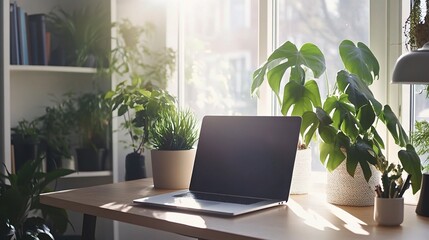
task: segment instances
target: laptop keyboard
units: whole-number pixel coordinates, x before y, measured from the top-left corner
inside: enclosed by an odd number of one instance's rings
[[[174,197],[182,197],[196,199],[201,200],[205,200],[221,202],[232,203],[249,205],[255,203],[262,201],[264,201],[261,199],[247,198],[232,196],[225,195],[221,195],[202,193],[188,192],[182,194],[174,195]]]

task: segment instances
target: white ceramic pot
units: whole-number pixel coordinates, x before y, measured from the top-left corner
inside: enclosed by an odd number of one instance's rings
[[[374,220],[378,225],[389,226],[396,226],[400,225],[403,221],[404,217],[404,198],[384,198],[374,197]]]
[[[290,194],[307,194],[309,191],[311,179],[311,162],[312,160],[311,149],[307,148],[308,149],[297,150],[294,166],[293,174],[291,183]]]
[[[375,186],[378,185],[381,177],[380,172],[376,170],[374,166],[370,165],[372,176],[368,182],[365,179],[360,165],[357,166],[356,171],[354,177],[350,176],[346,169],[346,159],[333,171],[327,174],[327,182],[326,189],[327,201],[333,204],[349,206],[372,206],[374,203],[375,190]]]
[[[195,156],[195,148],[190,150],[177,150],[171,151],[151,150],[152,172],[154,184],[154,188],[171,189],[184,189],[189,188],[190,181],[192,173]]]

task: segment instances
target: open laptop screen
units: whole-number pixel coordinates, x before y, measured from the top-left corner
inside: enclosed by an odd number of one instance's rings
[[[203,120],[191,182],[190,190],[197,191],[262,198],[287,200],[290,186],[299,135],[301,121],[300,117],[229,116],[206,116]]]

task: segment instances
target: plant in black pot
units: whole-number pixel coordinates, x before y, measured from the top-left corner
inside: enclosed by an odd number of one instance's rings
[[[71,94],[66,94],[66,98],[63,100],[56,100],[54,105],[45,108],[45,114],[38,118],[42,124],[41,131],[43,139],[43,144],[46,152],[47,168],[48,171],[62,167],[62,159],[72,159],[71,146],[71,135],[73,131],[73,115],[74,109],[73,102],[67,97]]]
[[[41,154],[41,150],[40,145],[42,136],[41,135],[41,126],[40,120],[36,119],[30,122],[26,120],[19,121],[17,126],[11,129],[12,130],[12,134],[11,138],[13,146],[14,152],[14,159],[15,159],[13,172],[19,170],[24,163],[31,160],[35,160]]]
[[[282,114],[301,116],[303,120],[301,127],[301,134],[307,146],[316,134],[320,142],[320,159],[322,163],[332,174],[328,174],[327,196],[329,202],[345,205],[372,205],[375,185],[379,182],[378,176],[374,179],[371,175],[380,173],[375,169],[378,159],[383,157],[384,142],[377,129],[383,124],[397,145],[404,149],[397,152],[404,168],[411,176],[411,184],[414,193],[419,191],[421,180],[420,162],[411,157],[414,149],[410,144],[408,137],[389,105],[382,105],[375,97],[369,87],[374,81],[378,79],[380,66],[376,58],[368,47],[360,41],[356,44],[349,40],[343,40],[339,46],[339,55],[344,65],[344,69],[338,71],[334,85],[322,103],[318,84],[330,85],[328,82],[320,82],[319,77],[324,73],[326,66],[324,56],[320,49],[312,43],[306,43],[299,50],[292,42],[286,42],[273,52],[262,66],[253,73],[252,92],[256,92],[262,83],[266,80],[278,99]],[[340,176],[353,176],[347,180],[330,180],[330,176],[338,176],[336,169],[346,172]],[[344,187],[357,180],[358,172],[364,184],[350,187]],[[364,185],[371,180],[372,186]]]
[[[105,97],[109,102],[112,111],[117,110],[117,116],[124,118],[120,128],[126,131],[130,138],[130,145],[133,151],[126,156],[126,180],[132,180],[146,177],[143,152],[146,144],[148,144],[150,138],[150,134],[149,130],[154,123],[159,118],[159,114],[162,109],[174,107],[174,98],[164,91],[160,90],[146,90],[142,88],[140,79],[138,78],[129,83],[125,81],[118,84],[115,89],[106,93]]]
[[[66,229],[68,222],[68,217],[65,210],[51,207],[40,204],[39,199],[40,194],[48,191],[47,185],[56,179],[74,172],[71,170],[61,169],[57,169],[47,173],[40,171],[43,158],[39,158],[27,162],[15,173],[0,174],[0,239],[13,239],[17,240],[26,239],[54,239],[54,235],[63,233]],[[53,223],[49,229],[48,223]]]
[[[74,98],[76,110],[74,118],[79,138],[79,148],[76,149],[78,165],[78,169],[81,171],[94,171],[106,169],[108,153],[108,140],[111,115],[111,111],[102,93],[85,93]]]

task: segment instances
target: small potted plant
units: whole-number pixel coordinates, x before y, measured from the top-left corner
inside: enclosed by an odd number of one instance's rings
[[[143,154],[145,147],[149,142],[150,136],[149,130],[155,121],[159,119],[159,112],[163,109],[174,107],[174,98],[166,92],[161,90],[147,90],[142,88],[140,79],[136,78],[130,83],[124,81],[118,84],[115,89],[107,92],[104,98],[108,101],[111,111],[117,110],[117,116],[123,118],[123,121],[120,125],[121,129],[126,131],[130,138],[129,146],[134,150],[126,156],[125,165],[126,172],[125,177],[126,180],[132,180],[146,177],[144,156]]]
[[[153,149],[151,150],[152,166],[153,179],[155,188],[176,189],[184,189],[189,187],[195,156],[195,152],[194,145],[198,138],[196,124],[196,120],[193,114],[190,110],[172,109],[165,109],[161,111],[158,119],[150,130],[151,136],[150,142]]]
[[[85,93],[71,99],[75,103],[74,119],[79,141],[79,146],[76,150],[78,165],[78,169],[81,171],[96,171],[103,170],[105,167],[108,154],[108,138],[111,115],[111,111],[105,99],[103,93]]]
[[[376,58],[368,47],[362,42],[355,43],[349,40],[343,40],[339,46],[339,55],[344,65],[344,69],[338,71],[334,85],[322,103],[319,89],[320,79],[326,68],[324,55],[316,45],[307,42],[299,49],[292,43],[288,41],[282,45],[271,54],[263,65],[253,73],[252,91],[254,94],[266,79],[277,98],[283,115],[294,115],[302,117],[301,134],[306,145],[317,135],[320,141],[320,159],[323,165],[329,170],[327,190],[327,198],[329,202],[342,205],[353,205],[358,206],[373,205],[373,189],[378,182],[379,176],[371,177],[380,173],[375,168],[377,158],[383,156],[384,143],[377,130],[379,123],[384,124],[397,145],[403,148],[412,149],[407,135],[389,105],[382,105],[375,97],[369,87],[374,81],[378,79],[380,67]],[[419,190],[421,181],[420,163],[405,158],[400,158],[405,170],[412,175],[411,182],[414,194]]]
[[[24,163],[20,169],[15,173],[11,173],[7,171],[5,175],[0,172],[0,239],[54,239],[54,235],[62,233],[66,230],[68,221],[67,212],[63,209],[48,207],[40,204],[39,199],[40,194],[48,191],[47,186],[50,183],[61,177],[69,174],[73,172],[72,170],[61,169],[57,169],[47,173],[41,171],[42,158],[38,157],[37,159]],[[48,228],[45,221],[49,219],[53,224],[52,231]]]
[[[403,196],[406,190],[410,187],[411,180],[411,176],[409,173],[405,180],[403,178],[403,167],[399,164],[390,163],[382,156],[377,159],[376,167],[381,173],[381,185],[377,185],[375,189],[376,194],[374,202],[374,219],[378,225],[393,226],[399,225],[403,222],[404,212],[404,200]],[[398,155],[400,159],[407,160],[402,162],[408,164],[408,162],[420,162],[420,159],[411,145],[409,145],[406,150],[401,150]]]
[[[45,113],[38,118],[41,123],[41,131],[43,146],[45,150],[47,163],[46,166],[48,171],[63,167],[64,167],[62,161],[73,162],[73,156],[71,152],[71,136],[74,128],[73,117],[74,108],[73,103],[68,96],[70,95],[66,93],[66,99],[62,100],[55,100],[55,104],[52,106],[45,107]],[[71,169],[74,169],[74,166],[70,166]]]
[[[24,119],[24,120],[19,121],[17,126],[11,129],[12,130],[12,134],[11,138],[14,150],[14,158],[15,160],[13,172],[19,170],[24,163],[28,161],[35,160],[41,153],[41,146],[40,148],[41,139],[40,120],[36,119],[30,122]]]

